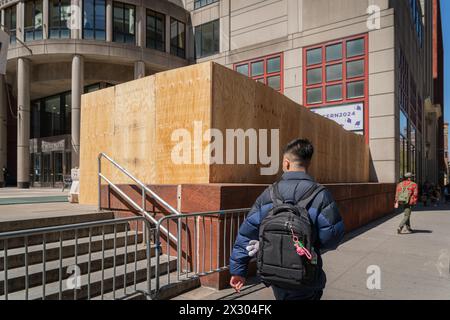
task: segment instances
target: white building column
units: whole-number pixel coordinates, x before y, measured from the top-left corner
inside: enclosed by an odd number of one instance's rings
[[[3,168],[6,168],[7,156],[7,107],[6,86],[5,79],[4,75],[0,75],[0,188],[4,187],[7,183],[4,180]]]
[[[30,151],[29,147],[30,139],[30,61],[23,58],[19,58],[17,64],[17,103],[18,107],[17,112],[17,188],[29,188],[30,184]]]
[[[49,37],[49,29],[48,31],[49,25],[49,0],[43,0],[43,39],[48,39]]]
[[[81,109],[81,96],[84,90],[84,60],[83,56],[79,55],[74,55],[72,59],[71,93],[71,149],[72,167],[79,167],[80,147],[80,131]]]
[[[71,25],[71,38],[74,39],[80,39],[82,36],[81,27],[82,29],[82,0],[71,0],[71,13],[72,15],[70,23]]]
[[[170,19],[170,15],[166,15],[165,18],[165,41],[166,53],[170,53],[170,49],[171,47],[170,43],[171,37],[171,28]]]
[[[136,46],[141,47],[145,47],[145,13],[146,9],[145,8],[141,6],[137,6],[136,9]]]
[[[135,62],[134,63],[134,79],[137,79],[145,77],[145,63],[142,61],[137,61]]]
[[[106,41],[108,42],[112,42],[113,40],[113,1],[111,0],[107,0],[106,3]]]
[[[23,0],[17,3],[16,20],[16,38],[24,42],[25,41],[24,36],[24,30],[25,4]]]

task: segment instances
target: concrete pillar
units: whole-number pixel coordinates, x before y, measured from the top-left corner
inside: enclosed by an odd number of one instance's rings
[[[6,86],[5,79],[4,75],[0,75],[0,188],[4,187],[7,181],[4,181],[3,168],[6,168],[7,156],[7,111],[8,105],[7,107]]]
[[[30,184],[30,151],[29,147],[30,139],[30,61],[19,57],[17,65],[17,102],[18,106],[17,117],[17,165],[17,188],[29,188]]]
[[[141,5],[142,6],[137,6],[136,13],[136,46],[143,47],[145,47],[146,43],[145,42],[145,11],[146,9]]]
[[[111,0],[107,0],[106,3],[106,41],[108,42],[112,42],[113,40],[113,1]]]
[[[81,29],[82,23],[82,0],[71,0],[72,12],[71,11],[72,16],[70,21],[71,27],[71,39],[80,39],[82,35]]]
[[[134,63],[134,79],[137,79],[145,77],[145,63],[142,61],[137,61],[135,62]]]
[[[165,40],[166,52],[169,53],[170,53],[170,48],[171,48],[170,44],[171,34],[170,19],[170,15],[166,15],[165,22]]]
[[[24,42],[24,15],[25,5],[24,1],[21,1],[17,3],[16,24],[16,38]]]
[[[48,29],[49,25],[49,0],[43,0],[43,39],[48,39],[49,35]]]
[[[4,28],[5,24],[5,11],[3,8],[1,11],[1,19],[0,17],[1,21],[0,20],[1,24],[1,30],[2,30],[6,29]]]
[[[83,56],[79,55],[74,55],[72,61],[71,98],[71,142],[72,156],[71,154],[72,162],[72,167],[79,167],[80,145],[80,133],[81,99],[81,95],[83,94],[84,86],[84,60]]]

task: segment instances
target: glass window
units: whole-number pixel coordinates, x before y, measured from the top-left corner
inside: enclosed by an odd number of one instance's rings
[[[347,57],[352,57],[362,55],[366,52],[365,51],[364,39],[355,39],[357,40],[353,40],[347,41]]]
[[[42,0],[36,0],[34,1],[29,1],[25,2],[25,19],[24,23],[25,37],[25,41],[31,41],[41,39],[43,38],[42,29],[43,23]]]
[[[83,0],[83,39],[89,39],[106,40],[106,0]]]
[[[185,45],[186,47],[185,40],[185,24],[175,19],[171,18],[171,54],[175,55],[182,58],[185,58]]]
[[[342,100],[342,84],[337,85],[327,86],[326,92],[327,100],[328,101],[335,101]]]
[[[258,82],[265,84],[280,92],[283,90],[283,86],[282,59],[282,55],[280,54],[276,56],[272,55],[266,57],[262,57],[243,63],[239,63],[234,65],[234,69],[238,72],[247,76]]]
[[[220,36],[219,30],[220,26],[220,20],[216,20],[211,22],[195,27],[195,41],[196,57],[199,58],[215,54],[219,52]]]
[[[135,14],[136,10],[134,5],[127,4],[119,2],[114,2],[113,9],[113,41],[118,42],[130,44],[135,44]]]
[[[326,77],[328,82],[331,81],[335,81],[342,80],[342,64],[336,64],[338,65],[333,65],[327,66],[326,71]]]
[[[253,77],[261,75],[265,74],[264,73],[264,61],[259,61],[251,63],[251,76]]]
[[[205,6],[219,1],[220,0],[195,0],[194,3],[194,9],[197,9]]]
[[[322,62],[322,48],[318,48],[316,49],[312,49],[307,51],[307,65],[314,65]]]
[[[10,35],[10,43],[16,43],[16,9],[17,7],[18,6],[14,5],[9,7],[4,10],[5,20],[5,25],[6,31],[8,31]]]
[[[331,45],[326,47],[326,58],[327,62],[337,60],[342,59],[342,43],[338,43],[338,44]]]
[[[322,101],[322,87],[318,88],[307,89],[307,103],[310,104],[314,104],[321,103]]]
[[[165,51],[165,15],[155,12],[151,10],[147,10],[146,25],[146,47],[162,51]]]
[[[347,62],[347,78],[361,77],[364,76],[364,60],[359,60],[355,61]]]
[[[268,86],[269,86],[278,91],[281,89],[281,80],[280,76],[272,76],[267,78],[267,82]]]
[[[359,81],[357,82],[351,82],[347,84],[347,98],[350,99],[364,97],[364,81]]]
[[[307,83],[308,85],[313,84],[317,84],[322,82],[322,68],[314,68],[316,69],[311,69],[307,71]]]
[[[267,60],[267,73],[269,73],[280,72],[281,66],[281,58],[279,57],[274,57],[276,58],[271,58]]]
[[[71,0],[49,0],[50,11],[49,24],[49,38],[70,38],[70,31],[69,27],[70,19],[70,8]]]
[[[244,75],[249,76],[249,68],[248,64],[243,64],[245,65],[240,65],[236,67],[236,71]]]
[[[408,123],[407,118],[404,112],[402,111],[400,111],[400,134],[404,136],[406,139],[408,136]]]

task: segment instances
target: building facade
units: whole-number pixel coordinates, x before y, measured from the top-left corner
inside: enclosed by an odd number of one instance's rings
[[[420,183],[427,180],[437,183],[443,180],[443,125],[442,74],[443,70],[442,41],[439,0],[236,0],[228,1],[186,0],[185,6],[191,13],[195,37],[196,58],[199,62],[213,60],[272,87],[299,103],[322,115],[335,120],[349,130],[365,135],[371,154],[371,181],[395,183],[407,170],[415,173]]]
[[[108,0],[2,0],[2,26],[10,33],[12,42],[8,54],[8,72],[2,83],[0,94],[3,122],[0,147],[0,166],[6,166],[12,184],[17,171],[17,186],[40,185],[53,185],[78,164],[80,97],[82,93],[172,68],[198,62],[215,61],[269,86],[313,111],[340,123],[346,129],[365,136],[371,152],[371,181],[394,183],[407,171],[415,172],[419,181],[444,182],[443,113],[443,55],[439,0],[143,0],[126,0],[119,2]],[[69,14],[70,4],[81,6],[81,14]],[[66,27],[69,17],[81,26],[70,29]]]
[[[191,30],[189,13],[180,5],[173,2],[160,0],[126,0],[122,1],[102,0],[4,0],[0,2],[2,27],[10,36],[6,76],[1,78],[0,91],[0,138],[0,168],[7,168],[6,178],[2,175],[0,184],[16,185],[22,189],[31,186],[57,186],[62,183],[64,175],[70,174],[70,169],[78,166],[80,141],[80,114],[81,94],[104,87],[121,83],[160,71],[184,66],[194,62]]]

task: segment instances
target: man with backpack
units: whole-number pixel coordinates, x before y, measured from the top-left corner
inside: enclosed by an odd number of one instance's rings
[[[395,208],[401,207],[403,211],[404,217],[399,226],[396,233],[400,234],[405,226],[409,232],[413,232],[410,221],[412,207],[416,205],[418,200],[418,187],[416,183],[412,181],[414,175],[411,173],[406,173],[404,177],[404,181],[400,182],[397,186],[395,200]]]
[[[330,192],[315,182],[307,173],[314,151],[313,145],[307,140],[298,139],[289,143],[285,149],[283,157],[283,169],[284,173],[280,181],[269,187],[259,197],[240,228],[230,260],[231,285],[238,293],[245,283],[249,262],[253,256],[257,256],[258,272],[263,283],[267,286],[271,286],[277,300],[320,300],[326,281],[326,277],[322,267],[321,250],[336,249],[344,234],[344,225],[336,204],[333,199]]]

